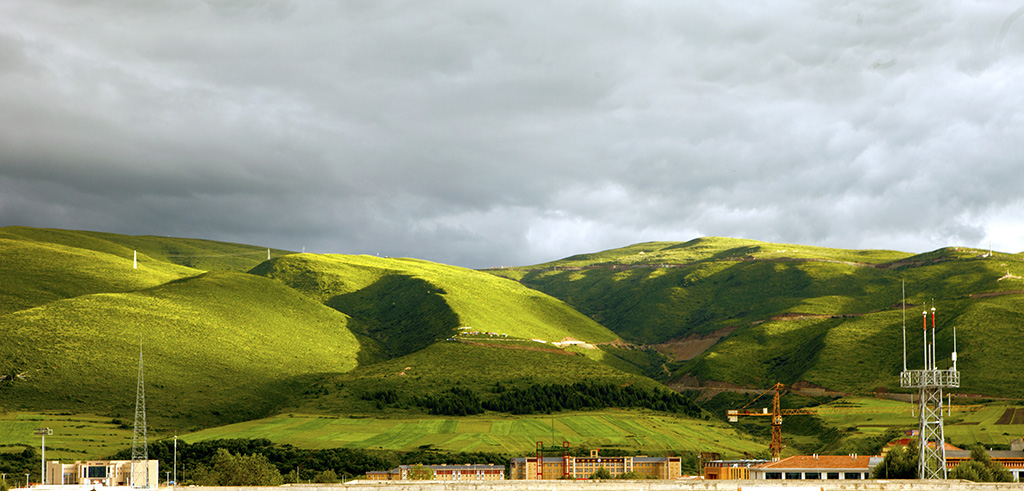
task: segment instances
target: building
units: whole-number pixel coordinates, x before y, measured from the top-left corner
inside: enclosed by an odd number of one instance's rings
[[[498,480],[505,480],[505,467],[501,465],[487,464],[475,464],[453,465],[441,464],[439,465],[428,465],[424,466],[432,471],[434,480],[465,481]],[[384,471],[373,471],[367,472],[367,480],[408,480],[410,472],[415,465],[401,465],[393,469]]]
[[[130,477],[132,470],[132,460],[90,460],[85,462],[77,461],[72,464],[63,464],[58,461],[47,461],[46,466],[46,474],[44,482],[47,485],[77,485],[100,486],[131,486]],[[138,480],[137,486],[144,486],[148,473],[148,482],[151,487],[156,487],[159,482],[159,465],[157,460],[148,460],[144,463],[136,464],[140,467],[135,470]]]
[[[869,479],[873,468],[883,459],[879,456],[859,456],[855,454],[839,456],[816,455],[793,456],[773,462],[769,462],[749,467],[750,479],[757,480],[802,480],[806,479],[821,480],[856,480]]]
[[[1006,470],[1010,472],[1015,480],[1020,481],[1024,480],[1024,440],[1020,439],[1016,439],[1010,442],[1010,450],[988,450],[987,453],[992,461],[1000,463]],[[946,450],[946,463],[948,470],[963,462],[970,460],[971,451],[958,449],[952,451]]]
[[[750,467],[761,465],[769,462],[768,460],[760,459],[744,459],[740,460],[713,460],[705,462],[703,469],[703,478],[709,480],[723,479],[744,480],[750,479]]]
[[[511,479],[529,480],[544,479],[587,479],[600,468],[605,468],[613,478],[628,472],[635,472],[647,477],[659,479],[678,479],[681,475],[681,459],[677,457],[657,457],[637,456],[601,457],[598,450],[592,450],[589,457],[577,457],[569,455],[521,457],[512,459],[510,471]]]

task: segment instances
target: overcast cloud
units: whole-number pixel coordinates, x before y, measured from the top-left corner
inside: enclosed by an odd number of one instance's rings
[[[219,239],[294,250],[409,256],[470,267],[530,264],[650,240],[684,240],[711,235],[847,248],[880,248],[922,252],[952,245],[1024,251],[1024,7],[1003,1],[835,2],[454,2],[386,1],[4,0],[0,13],[0,224]]]

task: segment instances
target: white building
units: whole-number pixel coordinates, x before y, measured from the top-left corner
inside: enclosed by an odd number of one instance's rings
[[[44,485],[83,485],[92,486],[99,485],[107,487],[114,486],[128,486],[143,487],[147,485],[147,476],[149,487],[157,487],[159,480],[158,460],[150,460],[137,464],[134,470],[136,483],[132,483],[130,477],[133,471],[131,460],[90,460],[86,462],[78,461],[72,464],[63,464],[58,461],[47,461]]]

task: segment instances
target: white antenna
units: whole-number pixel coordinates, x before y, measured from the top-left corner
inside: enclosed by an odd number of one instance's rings
[[[956,340],[956,336],[955,325],[953,328],[953,350],[951,355],[953,366],[953,371],[957,371],[957,359]]]
[[[903,298],[902,303],[903,327],[902,325],[903,337],[903,371],[907,370],[906,342],[906,310],[905,287],[905,280],[903,280],[902,285],[902,294]]]
[[[137,269],[137,251],[133,251],[133,269]]]

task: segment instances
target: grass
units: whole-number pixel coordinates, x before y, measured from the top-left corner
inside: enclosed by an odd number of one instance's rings
[[[77,248],[119,257],[131,261],[133,251],[140,253],[140,264],[151,262],[163,262],[203,271],[225,271],[244,272],[256,266],[267,259],[267,247],[197,239],[150,236],[132,236],[100,232],[34,228],[13,226],[0,228],[0,238]],[[270,249],[273,257],[291,253],[285,250]]]
[[[304,377],[316,373],[349,371],[355,367],[360,343],[346,327],[347,318],[274,281],[242,273],[210,273],[133,293],[88,295],[0,316],[8,341],[0,345],[0,374],[8,375],[0,400],[8,409],[49,410],[56,408],[126,417],[133,414],[140,334],[145,352],[148,412],[156,425],[189,427],[264,416],[306,389]],[[12,383],[9,375],[22,376]]]
[[[0,414],[0,440],[11,449],[21,450],[20,445],[27,445],[38,450],[41,443],[41,438],[33,433],[36,428],[45,427],[52,429],[54,433],[46,438],[46,459],[71,461],[102,458],[107,457],[119,450],[131,447],[133,433],[131,428],[104,417],[90,414],[64,414],[33,412]]]
[[[388,415],[423,411],[414,407],[414,398],[429,395],[436,395],[453,387],[468,388],[487,398],[498,381],[507,386],[523,387],[533,384],[563,384],[581,380],[590,380],[618,385],[635,385],[653,388],[661,385],[648,378],[616,369],[607,364],[565,351],[550,348],[531,341],[524,341],[527,348],[548,350],[538,351],[510,348],[496,344],[492,346],[469,344],[458,342],[442,342],[408,355],[372,365],[364,366],[345,374],[325,375],[316,382],[319,391],[291,409],[297,412],[326,414],[349,413],[360,413]],[[383,390],[395,391],[401,401],[384,409],[377,408],[374,401],[362,399],[364,395]]]
[[[424,416],[377,418],[291,414],[204,430],[182,437],[189,442],[226,438],[267,438],[276,443],[290,444],[303,448],[324,448],[343,447],[408,451],[424,448],[455,452],[494,452],[518,455],[532,451],[537,441],[551,442],[552,434],[556,442],[568,441],[573,447],[618,448],[634,450],[640,453],[661,453],[673,451],[715,451],[734,456],[758,452],[763,445],[721,423],[698,421],[650,411],[605,410],[582,413],[568,413],[545,416],[513,416],[489,414],[458,418]]]
[[[277,279],[300,291],[359,319],[358,312],[372,312],[379,318],[383,309],[411,298],[420,303],[428,302],[433,295],[439,297],[445,304],[430,308],[431,316],[439,316],[438,309],[448,309],[457,319],[443,324],[446,328],[434,326],[435,340],[442,339],[454,333],[455,327],[468,326],[482,332],[494,332],[520,338],[537,338],[549,341],[559,341],[567,337],[595,343],[615,340],[617,335],[558,300],[514,282],[481,272],[419,260],[337,255],[293,255],[276,259],[255,269],[253,273]],[[401,324],[402,319],[392,319],[391,324]],[[359,294],[368,289],[374,295]],[[424,316],[416,314],[411,322]]]
[[[635,344],[655,345],[731,327],[732,334],[694,359],[670,364],[671,374],[662,379],[669,381],[684,376],[762,388],[777,382],[807,381],[839,391],[868,392],[880,386],[895,390],[902,363],[900,293],[906,282],[909,337],[914,335],[920,309],[933,304],[939,308],[938,353],[947,355],[952,349],[952,326],[958,326],[960,365],[966,390],[998,396],[1021,397],[1024,390],[1011,380],[1013,352],[1022,346],[1014,333],[1017,318],[1024,308],[1024,280],[1003,277],[1007,273],[1024,274],[1020,254],[982,257],[982,251],[947,247],[919,256],[889,251],[841,250],[710,237],[683,243],[646,243],[529,267],[490,271],[558,297]],[[910,362],[921,362],[913,341],[909,340]],[[977,297],[995,293],[1003,296]]]

